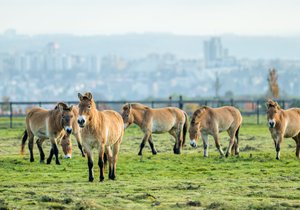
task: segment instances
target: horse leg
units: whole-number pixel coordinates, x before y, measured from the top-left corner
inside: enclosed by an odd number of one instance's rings
[[[224,156],[224,153],[222,149],[219,141],[218,132],[216,132],[213,136],[214,138],[216,147],[219,151],[221,156]]]
[[[89,177],[89,182],[93,182],[94,178],[93,167],[93,154],[88,144],[86,143],[84,143],[84,147],[87,157],[88,163],[87,161],[88,165]]]
[[[51,147],[50,151],[49,156],[47,159],[47,164],[50,164],[52,160],[53,154],[54,156],[54,151],[52,147]]]
[[[278,140],[276,144],[276,159],[279,160],[280,158],[280,146],[283,140],[283,135],[280,135],[278,138]]]
[[[157,154],[157,152],[154,146],[152,138],[152,135],[150,135],[148,139],[148,141],[152,151],[152,154],[155,155]]]
[[[229,145],[227,149],[226,155],[224,156],[228,157],[230,153],[235,142],[235,132],[234,132],[231,130],[229,130],[228,133],[230,137],[230,140]]]
[[[300,134],[299,134],[295,137],[292,138],[295,140],[296,146],[296,157],[299,158],[300,158]]]
[[[109,179],[113,179],[110,177],[112,177],[113,163],[112,151],[110,146],[106,146],[105,153],[108,159],[109,163],[109,171],[108,175]],[[105,163],[104,164],[105,166]]]
[[[299,158],[300,158],[300,140],[299,137],[296,145],[296,157]]]
[[[206,134],[202,134],[201,132],[201,136],[203,143],[204,153],[204,157],[208,157],[208,146],[209,148],[208,135]]]
[[[28,133],[29,139],[28,146],[30,153],[30,162],[34,162],[33,148],[34,144],[34,136],[32,132],[30,132]]]
[[[82,142],[81,137],[79,133],[74,134],[75,137],[77,142],[78,147],[82,155],[82,157],[85,157],[85,154],[82,147]]]
[[[139,155],[141,156],[142,155],[142,151],[145,145],[145,144],[149,138],[151,134],[149,131],[146,131],[142,141],[140,145],[140,150],[138,154]]]
[[[36,142],[39,150],[40,156],[40,163],[44,163],[45,157],[44,151],[43,150],[42,145],[44,141],[44,139],[37,139],[37,141]]]
[[[98,164],[100,171],[100,182],[103,182],[104,180],[104,160],[105,146],[102,142],[99,149]]]
[[[178,137],[174,129],[172,129],[168,132],[174,137],[175,141],[175,143],[173,149],[174,154],[178,154],[177,143],[177,139],[178,141],[177,137]]]
[[[113,146],[113,167],[110,179],[115,180],[116,176],[116,167],[118,159],[118,155],[120,147],[120,142],[121,144],[122,136],[119,141],[116,142]]]
[[[179,124],[176,131],[176,141],[174,151],[175,154],[179,154],[181,153],[180,150],[181,149],[183,140],[182,135],[183,124],[180,124],[179,122]]]

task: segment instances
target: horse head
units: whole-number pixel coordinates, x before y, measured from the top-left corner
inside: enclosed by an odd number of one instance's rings
[[[126,129],[129,125],[133,123],[134,119],[132,111],[132,107],[130,103],[126,104],[122,107],[122,113],[121,113],[124,123],[124,128]]]
[[[73,111],[72,113],[73,105],[69,106],[66,104],[62,102],[59,102],[55,107],[56,110],[59,110],[59,112],[61,116],[61,120],[62,126],[67,133],[68,135],[72,133],[72,124],[74,119],[73,118]]]
[[[77,121],[80,127],[82,128],[89,124],[93,114],[92,113],[96,108],[93,98],[92,94],[89,92],[87,92],[83,95],[79,93],[78,92],[78,97],[80,101],[79,106],[78,104],[79,110],[79,115]]]
[[[202,106],[204,107],[201,107],[194,112],[192,117],[191,120],[189,131],[190,139],[190,145],[193,147],[197,147],[197,145],[200,133],[200,125],[201,119],[203,115],[206,111],[207,107],[206,106]]]
[[[266,104],[267,110],[267,115],[268,125],[270,128],[274,128],[276,124],[279,120],[280,116],[279,115],[280,107],[278,103],[274,101],[269,99]]]

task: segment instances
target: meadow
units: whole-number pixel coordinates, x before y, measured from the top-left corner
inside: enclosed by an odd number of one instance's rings
[[[267,126],[263,124],[258,125],[247,117],[240,130],[240,157],[221,158],[215,147],[213,139],[209,137],[209,157],[204,159],[201,140],[197,149],[190,147],[188,138],[181,155],[174,155],[172,150],[174,141],[170,135],[166,134],[154,135],[153,140],[158,151],[158,155],[152,155],[148,144],[144,149],[142,158],[137,155],[143,133],[136,126],[132,126],[127,129],[121,147],[117,171],[117,177],[115,181],[108,180],[107,169],[105,173],[105,181],[100,184],[98,167],[96,160],[94,165],[95,179],[93,183],[88,182],[88,173],[87,160],[81,157],[74,138],[73,140],[73,159],[63,159],[61,147],[59,147],[60,151],[61,165],[55,165],[53,160],[51,165],[40,164],[38,150],[35,144],[34,148],[35,162],[29,163],[29,153],[27,147],[25,156],[19,155],[23,126],[12,129],[0,129],[0,209],[157,209],[273,209],[293,209],[300,208],[300,160],[295,157],[295,142],[291,139],[285,139],[281,152],[281,160],[275,160],[275,150]],[[224,151],[227,147],[229,138],[225,132],[221,136],[221,141]],[[51,145],[47,142],[44,146],[47,156]]]

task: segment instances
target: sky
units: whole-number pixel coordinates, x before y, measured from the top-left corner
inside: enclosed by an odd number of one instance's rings
[[[181,35],[215,35],[226,34],[249,35],[296,36],[300,35],[300,1],[296,0],[0,0],[0,34],[11,28],[16,29],[18,33],[30,35],[52,33],[63,33],[79,35],[104,35],[134,33],[169,33]]]

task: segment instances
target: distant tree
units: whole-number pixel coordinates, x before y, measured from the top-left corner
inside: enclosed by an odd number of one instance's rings
[[[219,97],[219,92],[221,88],[221,85],[219,77],[218,72],[216,72],[215,77],[215,81],[213,85],[213,87],[215,91],[215,98],[218,99]]]
[[[279,86],[277,80],[278,80],[278,76],[276,72],[276,69],[274,68],[270,69],[269,70],[268,80],[269,88],[268,93],[268,97],[275,98],[279,98]]]

